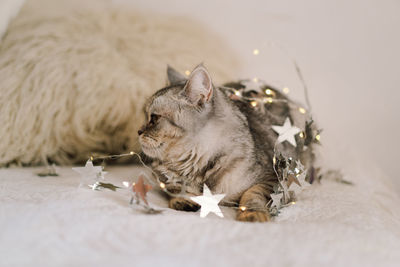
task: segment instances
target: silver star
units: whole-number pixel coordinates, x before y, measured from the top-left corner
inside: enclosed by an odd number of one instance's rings
[[[289,187],[288,189],[289,191],[293,191],[295,194],[296,196],[302,189],[303,188],[296,183],[297,182],[292,182]]]
[[[276,208],[277,206],[278,210],[281,205],[281,200],[283,196],[283,193],[279,193],[277,194],[270,194],[270,196],[272,200],[271,208],[275,206]]]
[[[283,191],[283,194],[285,198],[284,200],[287,201],[289,198],[288,188],[286,183],[285,181],[281,181],[280,184]]]
[[[311,184],[305,180],[306,176],[306,173],[308,172],[304,171],[302,173],[297,176],[297,180],[298,180],[302,187],[303,188],[307,188],[305,187],[311,186]]]
[[[295,139],[295,135],[301,132],[302,131],[298,128],[294,126],[292,126],[290,121],[288,117],[285,120],[284,125],[280,126],[273,125],[272,128],[275,132],[279,134],[277,141],[279,143],[283,143],[281,142],[287,141],[291,144],[296,147],[297,145]]]
[[[191,200],[201,205],[200,217],[202,218],[206,217],[211,211],[220,217],[223,217],[222,211],[220,209],[218,205],[218,204],[225,196],[225,194],[221,194],[213,195],[212,194],[210,190],[205,183],[203,189],[203,194],[202,196],[190,197]]]
[[[80,174],[81,178],[81,185],[86,184],[84,185],[93,184],[93,182],[98,182],[100,178],[104,175],[102,171],[102,167],[100,166],[94,166],[91,160],[88,160],[85,165],[85,167],[78,167],[72,168],[72,169]]]
[[[302,164],[300,160],[296,160],[296,167],[301,171],[299,172],[303,172],[305,169],[304,170],[304,165]]]
[[[104,167],[98,166],[102,168],[102,170],[97,174],[97,178],[100,180],[105,180],[104,174],[105,175],[109,172],[105,172],[104,173],[103,168]]]

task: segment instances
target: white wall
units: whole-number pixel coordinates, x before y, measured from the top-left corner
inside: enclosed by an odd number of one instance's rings
[[[205,23],[208,27],[221,34],[238,53],[244,62],[242,70],[237,78],[258,77],[279,86],[289,86],[292,96],[302,101],[302,89],[289,58],[285,54],[278,46],[284,47],[289,54],[298,61],[309,86],[314,116],[324,131],[322,136],[323,148],[323,158],[327,166],[344,168],[352,172],[351,164],[369,171],[376,171],[377,167],[384,171],[400,189],[400,179],[397,174],[400,145],[399,139],[400,133],[400,107],[398,103],[400,96],[400,0],[365,1],[323,1],[315,0],[295,1],[283,0],[277,1],[265,0],[261,1],[205,0],[200,1],[178,0],[141,1],[137,0],[112,0],[118,3],[128,3],[140,8],[164,13],[191,16]],[[0,0],[0,13],[13,15],[23,1]],[[6,25],[6,15],[0,22],[0,34]],[[257,57],[251,53],[256,48],[261,51]]]
[[[400,145],[398,139],[400,135],[399,126],[400,107],[398,103],[400,95],[400,1],[393,0],[371,1],[321,1],[317,0],[297,1],[282,0],[278,1],[232,1],[228,0],[218,1],[209,0],[195,1],[167,0],[157,1],[118,0],[115,2],[129,2],[136,6],[164,13],[193,16],[224,36],[243,58],[244,63],[241,78],[257,76],[278,85],[291,87],[292,95],[301,100],[302,90],[290,61],[283,52],[270,43],[279,43],[299,62],[308,84],[315,118],[324,129],[322,139],[324,146],[324,160],[329,167],[345,167],[354,164],[367,168],[373,165],[381,167],[395,182],[400,190],[400,179],[397,175]],[[259,57],[251,54],[254,48],[260,49]]]

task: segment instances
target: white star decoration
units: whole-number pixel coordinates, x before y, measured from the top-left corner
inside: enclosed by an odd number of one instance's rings
[[[306,171],[303,172],[297,176],[297,180],[298,180],[301,186],[301,187],[305,188],[311,185],[310,183],[309,183],[305,180],[306,176]]]
[[[202,218],[206,217],[211,211],[220,217],[223,217],[222,211],[220,209],[218,205],[218,204],[225,196],[225,194],[222,194],[212,195],[210,190],[205,183],[203,189],[203,194],[202,196],[190,197],[191,200],[201,205],[200,217]]]
[[[289,187],[288,189],[289,191],[293,191],[295,194],[296,195],[300,192],[302,191],[300,190],[304,189],[295,182],[292,182]]]
[[[100,179],[104,179],[104,174],[107,172],[103,172],[101,166],[94,166],[91,160],[88,160],[85,165],[85,167],[81,167],[71,168],[75,171],[78,172],[81,176],[81,185],[85,184],[86,185],[92,184],[99,181]]]
[[[102,180],[106,180],[105,179],[104,175],[108,173],[108,172],[101,171],[98,175],[98,178]]]
[[[299,172],[303,172],[305,170],[304,165],[303,166],[300,160],[296,160],[296,164],[297,168],[301,171]]]
[[[279,143],[283,143],[281,142],[287,141],[291,144],[296,147],[297,145],[295,139],[295,135],[301,132],[302,131],[298,128],[294,126],[292,126],[290,121],[288,117],[285,120],[285,121],[283,126],[279,126],[273,125],[272,128],[275,132],[279,134],[277,141]]]
[[[280,183],[283,193],[283,194],[286,200],[287,199],[289,198],[289,194],[287,185],[286,181],[281,181]]]
[[[281,205],[281,200],[283,196],[283,193],[278,193],[280,194],[270,194],[270,196],[273,202],[272,201],[271,208],[275,206],[275,207],[279,208]]]

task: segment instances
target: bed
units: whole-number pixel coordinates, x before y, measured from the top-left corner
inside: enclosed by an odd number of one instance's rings
[[[0,168],[0,266],[219,266],[375,266],[400,266],[400,201],[398,192],[392,182],[375,162],[370,163],[354,156],[352,161],[346,161],[337,155],[346,156],[347,147],[342,150],[328,137],[324,147],[337,149],[336,153],[326,153],[326,157],[334,157],[344,174],[331,172],[302,192],[295,203],[280,210],[280,214],[267,223],[244,223],[235,220],[235,210],[228,207],[221,207],[224,217],[220,218],[212,214],[201,219],[198,212],[183,212],[169,209],[165,195],[154,189],[148,193],[149,204],[163,212],[156,214],[146,214],[142,207],[130,204],[131,193],[125,189],[97,191],[85,186],[80,187],[80,176],[71,169],[79,165],[56,166],[58,176],[38,176],[44,167],[23,167],[11,164],[6,168]],[[141,165],[116,165],[106,167],[106,181],[122,187],[124,181],[136,181],[142,172],[148,172]],[[7,7],[6,18],[16,14],[23,1],[5,1],[1,7]],[[0,30],[5,29],[9,21],[5,19]],[[323,171],[330,169],[325,165]]]
[[[212,215],[200,219],[199,212],[182,212],[168,209],[166,197],[154,190],[149,193],[148,199],[153,207],[163,211],[159,214],[146,214],[140,206],[129,205],[130,195],[129,190],[111,190],[94,191],[87,187],[79,187],[80,176],[69,167],[59,167],[57,176],[39,177],[40,168],[12,168],[0,170],[0,219],[1,232],[0,239],[1,265],[6,266],[129,266],[241,266],[245,265],[266,266],[398,266],[400,243],[398,197],[383,184],[374,182],[373,176],[363,175],[347,177],[354,185],[338,182],[332,175],[302,192],[296,204],[282,209],[280,214],[268,223],[246,223],[235,221],[235,210],[222,206],[223,218]],[[140,173],[146,170],[138,166],[107,167],[106,181],[121,186],[123,181],[136,181]]]

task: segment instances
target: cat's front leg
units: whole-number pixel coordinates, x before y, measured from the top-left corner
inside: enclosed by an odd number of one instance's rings
[[[176,197],[174,196],[170,198],[169,203],[169,208],[182,211],[196,211],[200,209],[200,205],[199,205],[188,198],[180,197]],[[183,182],[181,181],[175,181],[168,183],[167,181],[165,184],[165,189],[171,194],[178,194],[183,193],[182,191],[187,194],[192,196],[184,189],[188,189],[187,188],[183,189]]]
[[[158,163],[153,163],[152,167],[154,168],[153,171],[154,176],[157,180],[159,182],[163,183],[164,185],[165,190],[169,193],[174,194],[178,194],[182,192],[183,180],[181,179],[175,178],[178,176],[174,173],[172,173],[166,168]]]
[[[180,197],[174,197],[169,200],[169,208],[182,211],[196,211],[200,209],[200,205],[194,202],[189,199]]]
[[[269,200],[269,195],[271,192],[271,188],[267,185],[259,184],[254,185],[244,192],[240,199],[239,210],[237,214],[237,220],[241,221],[256,222],[263,222],[270,221],[270,215],[266,208]]]

